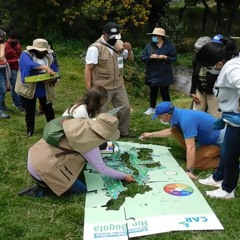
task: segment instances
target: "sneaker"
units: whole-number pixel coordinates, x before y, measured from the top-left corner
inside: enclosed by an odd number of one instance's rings
[[[224,190],[220,187],[219,189],[211,191],[206,191],[206,195],[210,196],[212,198],[217,198],[228,199],[235,198],[234,194],[234,190],[230,193],[228,193],[228,192]]]
[[[150,115],[155,113],[155,108],[151,108],[151,107],[147,109],[144,113],[144,114],[149,115]]]
[[[208,177],[204,179],[200,179],[198,180],[199,182],[200,183],[204,185],[212,186],[217,187],[221,187],[221,185],[223,181],[224,180],[216,181],[213,179],[213,175],[208,175]]]
[[[11,105],[16,108],[18,111],[23,112],[24,110],[25,109],[21,106],[17,106],[14,104]]]

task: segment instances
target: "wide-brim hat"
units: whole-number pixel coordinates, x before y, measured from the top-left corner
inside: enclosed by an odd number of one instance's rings
[[[39,38],[40,39],[35,39],[33,42],[32,46],[27,46],[26,49],[29,50],[36,50],[41,52],[46,51],[49,53],[53,53],[53,50],[50,48],[47,40]]]
[[[162,28],[155,28],[152,33],[147,33],[147,35],[155,35],[159,36],[168,37],[165,33],[165,30]]]
[[[120,133],[118,129],[119,120],[114,116],[110,115],[112,114],[105,113],[101,113],[103,114],[98,115],[96,119],[89,119],[89,126],[98,134],[102,137],[107,140],[115,140],[119,138],[120,137]]]
[[[84,119],[82,118],[70,119],[63,122],[63,128],[64,132],[69,144],[75,151],[82,152],[86,152],[91,150],[97,147],[108,140],[116,140],[120,137],[120,133],[118,127],[119,122],[117,118],[107,113],[103,113],[98,115],[96,119]]]

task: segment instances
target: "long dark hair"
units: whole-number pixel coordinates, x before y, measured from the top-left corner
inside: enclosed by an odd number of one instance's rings
[[[68,108],[68,114],[73,114],[73,111],[79,106],[84,104],[86,105],[86,109],[90,118],[95,117],[100,111],[100,109],[104,104],[107,100],[108,96],[108,93],[106,89],[100,86],[94,86],[86,92],[81,98],[80,100],[73,104]]]
[[[221,62],[220,61],[224,63],[231,59],[239,54],[235,40],[230,38],[222,38],[221,41],[223,43],[212,42],[208,43],[200,49],[196,56],[196,61],[202,65],[203,66],[214,66],[217,62]]]

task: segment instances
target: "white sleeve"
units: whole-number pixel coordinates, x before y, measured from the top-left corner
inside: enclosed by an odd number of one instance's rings
[[[97,47],[93,46],[92,46],[88,48],[87,53],[85,59],[85,63],[88,64],[96,64],[98,63],[98,59],[99,53]]]
[[[72,116],[75,118],[84,118],[88,119],[89,117],[88,113],[86,109],[86,106],[85,105],[81,105],[79,106],[73,110]]]
[[[235,67],[235,68],[230,69],[226,68],[225,72],[226,76],[225,74],[225,79],[222,80],[226,80],[224,82],[225,85],[231,88],[235,88],[239,96],[240,96],[240,68]]]
[[[127,59],[128,55],[128,50],[124,49],[122,54],[124,59]]]

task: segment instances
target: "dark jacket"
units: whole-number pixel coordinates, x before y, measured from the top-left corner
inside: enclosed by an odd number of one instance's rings
[[[176,54],[176,50],[172,43],[165,39],[163,44],[159,49],[156,44],[152,43],[148,43],[145,47],[141,57],[141,60],[147,64],[146,68],[145,77],[145,84],[149,86],[149,87],[158,86],[168,86],[173,83],[173,77],[172,66],[171,64],[176,61],[177,57]],[[159,59],[150,59],[151,54],[163,55],[167,55],[167,60]]]

